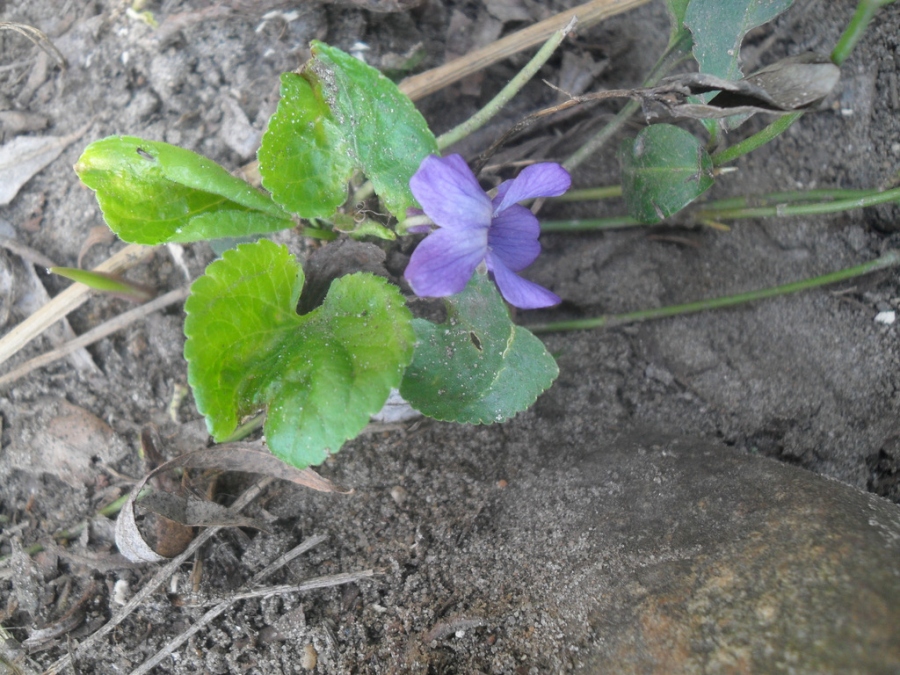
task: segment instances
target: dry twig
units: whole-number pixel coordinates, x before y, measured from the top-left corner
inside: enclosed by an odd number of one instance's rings
[[[207,612],[186,631],[171,641],[162,649],[136,669],[132,671],[130,675],[144,675],[149,672],[202,628],[226,610],[233,604],[241,600],[269,597],[286,593],[300,592],[350,583],[373,576],[374,572],[370,569],[361,572],[317,577],[306,581],[295,586],[288,585],[265,588],[239,594],[220,602]],[[278,568],[270,565],[253,579],[264,576]],[[317,543],[326,537],[319,537]],[[300,545],[304,546],[307,542]]]
[[[109,634],[140,605],[169,579],[182,564],[186,561],[204,544],[222,528],[213,527],[202,531],[186,549],[158,571],[154,576],[122,609],[119,613],[65,656],[59,659],[48,668],[44,675],[51,675],[61,673],[72,664],[74,658],[93,647]],[[242,494],[231,507],[232,511],[239,512],[254,500],[274,479],[267,477],[261,479]]]
[[[645,4],[650,0],[594,0],[551,17],[441,66],[403,80],[399,85],[400,89],[414,100],[420,99],[518,52],[546,41],[551,35],[565,26],[573,17],[577,17],[580,28],[585,29],[605,19]]]
[[[141,319],[158,310],[185,299],[189,293],[189,288],[181,288],[162,295],[140,306],[115,317],[57,348],[32,359],[6,374],[0,377],[0,387],[9,384],[36,369],[47,365],[103,338]]]

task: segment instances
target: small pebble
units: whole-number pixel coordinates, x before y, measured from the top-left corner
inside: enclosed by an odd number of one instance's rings
[[[403,487],[399,486],[395,486],[390,489],[390,494],[392,498],[398,506],[402,506],[405,501],[407,497],[407,491]]]
[[[120,579],[115,582],[113,590],[113,601],[118,605],[123,606],[127,604],[130,594],[130,587],[129,582],[123,579]]]
[[[896,312],[892,310],[887,311],[882,311],[878,313],[875,317],[875,321],[882,324],[887,325],[891,325],[895,322],[896,318]]]
[[[300,663],[301,667],[306,670],[311,670],[315,669],[317,662],[317,652],[315,648],[311,643],[305,647],[303,656]]]

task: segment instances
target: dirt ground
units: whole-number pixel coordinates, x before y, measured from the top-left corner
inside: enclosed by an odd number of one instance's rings
[[[543,336],[560,365],[560,379],[530,410],[503,426],[472,428],[425,422],[361,436],[321,469],[354,495],[319,495],[277,483],[247,510],[270,531],[234,530],[215,537],[193,568],[186,566],[97,649],[79,659],[80,672],[130,672],[205,611],[185,604],[182,595],[194,583],[201,596],[220,596],[238,587],[269,561],[315,533],[330,536],[271,582],[368,569],[380,571],[374,580],[299,596],[244,601],[210,624],[158,672],[553,672],[576,665],[544,654],[552,640],[531,640],[529,607],[515,569],[501,570],[509,584],[477,595],[459,554],[472,531],[493,532],[498,493],[518,475],[567,462],[567,448],[638,434],[700,437],[733,452],[768,456],[900,503],[900,347],[897,324],[875,322],[878,312],[900,309],[900,277],[887,270],[842,285],[736,308],[608,330]],[[577,3],[518,0],[356,0],[350,3],[165,0],[145,4],[161,26],[156,30],[115,0],[0,0],[0,19],[30,24],[45,32],[69,62],[65,73],[21,35],[0,30],[0,116],[3,143],[22,133],[64,136],[86,127],[87,131],[0,210],[0,233],[66,266],[95,266],[120,247],[92,229],[103,224],[92,192],[80,185],[71,169],[86,143],[115,133],[177,143],[235,170],[253,158],[261,129],[277,103],[278,75],[305,62],[309,39],[323,39],[390,71],[418,54],[418,72]],[[126,567],[112,558],[111,521],[93,514],[126,492],[145,469],[137,451],[143,426],[157,423],[171,455],[207,441],[186,386],[181,309],[174,306],[93,345],[83,361],[62,360],[0,391],[0,556],[13,556],[0,567],[0,623],[21,643],[37,628],[58,625],[78,598],[87,598],[72,629],[43,641],[29,658],[45,668],[119,609],[116,596],[126,582],[132,593],[153,575],[154,566]],[[545,252],[528,275],[565,299],[560,309],[519,315],[522,323],[632,311],[784,283],[860,264],[900,245],[900,205],[891,205],[827,216],[737,221],[724,232],[691,224],[542,238]],[[720,176],[711,198],[801,189],[889,186],[900,169],[900,6],[885,8],[842,70],[841,83],[821,111],[806,115],[779,140],[736,163],[738,171]],[[654,2],[577,34],[539,75],[569,90],[635,86],[663,50],[668,30],[664,3]],[[800,0],[783,17],[747,36],[745,71],[806,50],[828,53],[852,14],[855,3]],[[516,56],[418,103],[436,133],[452,127],[490,98],[525,60]],[[502,157],[564,159],[618,108],[606,103],[529,135]],[[17,254],[1,249],[0,330],[7,331],[26,316],[44,287],[53,296],[68,283],[42,274],[38,282]],[[127,276],[161,293],[182,286],[214,258],[209,245],[162,252]],[[557,93],[536,79],[501,119],[453,149],[471,157],[522,115],[556,101]],[[615,141],[574,174],[577,188],[619,183]],[[122,298],[95,298],[68,317],[78,334],[132,307]],[[454,624],[446,618],[481,609],[486,597],[509,614],[498,631],[479,634],[480,623]],[[544,218],[599,217],[623,212],[614,201],[545,208]],[[50,545],[53,535],[88,521],[63,550]],[[12,360],[16,365],[50,347],[43,337]],[[219,489],[225,497],[245,489],[250,479],[239,475]],[[766,123],[756,117],[727,138],[731,143]],[[462,632],[457,643],[428,646],[445,633]],[[20,551],[39,542],[47,549],[31,559]],[[537,539],[552,548],[553,531]]]

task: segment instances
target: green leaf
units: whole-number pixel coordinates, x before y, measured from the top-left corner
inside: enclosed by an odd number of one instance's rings
[[[85,270],[77,268],[72,268],[55,266],[47,268],[48,272],[59,275],[99,291],[121,295],[143,302],[149,300],[152,296],[147,290],[110,274]]]
[[[670,19],[671,25],[669,45],[670,47],[678,42],[684,37],[690,35],[684,23],[687,8],[691,0],[667,0],[667,9]]]
[[[97,198],[107,224],[125,242],[152,245],[171,242],[187,242],[224,237],[235,237],[267,233],[292,227],[290,216],[268,197],[245,182],[230,175],[223,167],[193,152],[164,143],[125,136],[113,136],[94,142],[87,147],[75,166],[75,170],[84,184],[96,192]]]
[[[328,105],[323,99],[320,84],[313,85],[296,73],[284,73],[281,77],[280,100],[276,111],[270,120],[258,154],[259,168],[263,185],[281,205],[304,218],[330,217],[347,198],[347,184],[354,171],[356,163],[341,126],[335,121]]]
[[[741,42],[748,31],[773,19],[791,6],[793,0],[690,0],[684,15],[684,21],[693,36],[694,45],[693,54],[700,66],[700,72],[731,80],[741,79],[741,72],[739,63]],[[681,4],[682,0],[670,0],[670,3]]]
[[[356,169],[365,174],[389,211],[399,219],[406,218],[406,209],[418,206],[409,188],[409,180],[427,155],[439,152],[435,138],[411,100],[392,82],[375,69],[338,49],[314,40],[311,58],[301,75],[287,73],[282,76],[281,100],[262,141],[259,157],[263,185],[271,191],[275,200],[302,217],[331,217],[346,198],[348,181]]]
[[[410,179],[426,156],[439,153],[436,139],[412,102],[395,84],[375,69],[339,49],[314,40],[312,44],[313,58],[307,69],[318,78],[334,116],[344,130],[361,168],[390,212],[399,219],[405,218],[407,208],[419,206],[408,187]]]
[[[712,171],[712,160],[697,138],[683,129],[667,124],[656,124],[642,130],[635,139],[623,141],[621,147],[621,161],[623,193],[630,216],[644,223],[657,223],[680,210],[708,189],[713,184]]]
[[[428,416],[441,420],[478,424],[504,421],[533,404],[539,394],[550,386],[558,374],[556,363],[538,339],[528,331],[510,321],[507,309],[494,285],[485,275],[475,274],[463,292],[447,299],[448,321],[439,325],[420,319],[412,321],[417,337],[415,354],[401,384],[400,393],[413,407]]]
[[[308,315],[298,316],[295,311],[304,281],[303,271],[285,248],[265,240],[226,251],[193,285],[185,307],[187,314],[185,356],[188,361],[188,377],[200,412],[205,415],[210,432],[219,441],[235,431],[241,417],[267,407],[265,434],[274,455],[299,468],[319,464],[365,427],[371,415],[379,411],[392,389],[398,386],[412,353],[415,340],[410,314],[399,291],[381,278],[364,272],[342,277],[333,283],[322,305]]]

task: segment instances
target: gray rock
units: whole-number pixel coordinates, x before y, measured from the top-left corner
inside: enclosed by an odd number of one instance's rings
[[[519,570],[518,586],[531,590],[530,604],[553,623],[560,623],[577,673],[680,672],[853,672],[900,672],[900,508],[884,499],[764,458],[741,455],[704,441],[624,438],[611,443],[585,443],[581,456],[560,467],[536,472],[504,489],[491,519],[503,528],[491,535],[496,567]],[[484,542],[473,542],[473,551],[485,551]]]

